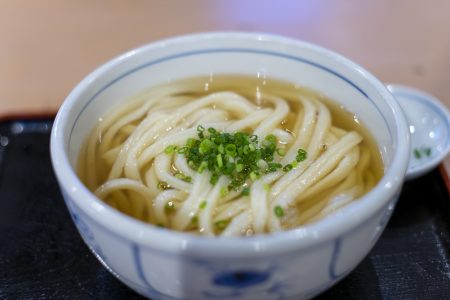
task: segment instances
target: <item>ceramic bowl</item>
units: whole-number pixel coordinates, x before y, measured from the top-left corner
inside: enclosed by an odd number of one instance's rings
[[[299,299],[312,297],[327,289],[351,272],[373,247],[389,219],[400,192],[409,160],[410,144],[408,127],[401,109],[395,99],[382,83],[360,66],[333,52],[311,44],[278,36],[253,33],[205,33],[164,40],[128,52],[104,64],[81,81],[68,96],[57,115],[51,135],[51,154],[53,166],[65,201],[75,224],[87,245],[104,266],[121,281],[142,295],[155,299]],[[246,238],[205,238],[155,227],[133,219],[117,211],[98,199],[82,184],[74,171],[81,146],[96,122],[109,108],[123,101],[128,97],[152,86],[178,79],[209,74],[238,74],[276,78],[309,87],[340,103],[356,114],[373,134],[384,162],[385,175],[373,190],[336,213],[318,222],[295,230]]]

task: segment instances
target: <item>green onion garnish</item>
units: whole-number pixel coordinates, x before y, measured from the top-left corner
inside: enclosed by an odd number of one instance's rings
[[[282,218],[284,215],[284,211],[282,207],[278,205],[274,207],[274,211],[275,215],[279,218]]]
[[[186,175],[181,172],[176,172],[174,176],[179,179],[189,183],[193,180],[192,179],[191,177]]]
[[[169,184],[168,183],[164,181],[160,181],[159,183],[158,181],[157,188],[160,190],[166,190],[170,188]]]
[[[176,146],[172,145],[170,145],[166,147],[164,151],[166,154],[171,154],[176,150]]]
[[[222,155],[220,153],[218,154],[217,154],[216,158],[218,167],[221,168],[223,165]]]
[[[214,144],[211,140],[207,139],[204,139],[200,144],[198,149],[200,154],[204,154],[209,152],[214,146]]]
[[[293,168],[292,164],[288,164],[283,167],[283,171],[288,172],[293,169]]]
[[[221,198],[222,197],[224,197],[228,195],[228,191],[229,192],[227,187],[222,187],[220,191]]]
[[[293,168],[293,163],[284,166],[274,159],[285,156],[286,150],[282,148],[277,148],[278,141],[275,135],[269,134],[261,140],[255,135],[251,135],[245,132],[238,132],[232,133],[220,132],[216,129],[211,127],[206,129],[200,124],[197,128],[197,137],[187,139],[185,145],[180,147],[173,145],[168,146],[164,150],[166,154],[172,154],[177,153],[186,157],[189,167],[201,174],[207,169],[211,174],[210,183],[215,185],[221,176],[226,176],[230,179],[230,183],[227,187],[227,191],[232,190],[242,190],[243,195],[248,194],[247,185],[260,178],[262,174],[272,173],[282,169],[286,172]],[[306,151],[299,149],[296,158],[295,163],[306,159],[307,155]],[[176,177],[191,183],[192,178],[182,175],[175,175]]]
[[[254,171],[253,170],[250,174],[250,179],[253,181],[257,180],[259,178],[258,173],[257,173]]]
[[[286,153],[285,149],[281,148],[277,148],[279,149],[276,149],[277,154],[281,157],[284,157]]]
[[[182,147],[181,149],[180,147],[177,151],[177,153],[182,154],[184,154],[188,149],[188,147]]]
[[[166,203],[165,208],[166,213],[173,212],[175,210],[175,206],[173,202],[171,201],[170,201]]]
[[[418,148],[414,149],[414,154],[417,159],[420,159],[421,158],[421,154],[419,150],[417,149]]]
[[[429,157],[431,156],[431,148],[427,147],[423,147],[419,148],[414,148],[413,152],[416,159],[420,159],[424,156]]]
[[[296,157],[296,161],[299,162],[306,160],[307,156],[307,152],[306,151],[302,149],[298,149],[297,155]]]
[[[229,222],[229,220],[220,220],[216,222],[214,223],[216,224],[214,224],[217,229],[221,231],[225,229],[227,226]]]
[[[249,187],[245,187],[242,189],[242,193],[240,193],[244,196],[246,196],[250,195],[250,189]]]

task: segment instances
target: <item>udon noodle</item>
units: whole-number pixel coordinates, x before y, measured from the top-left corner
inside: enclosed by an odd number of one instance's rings
[[[267,233],[299,227],[316,221],[334,212],[369,191],[382,176],[382,165],[380,156],[373,140],[355,116],[327,99],[319,93],[284,82],[235,76],[217,76],[213,78],[196,78],[163,85],[143,92],[113,109],[98,122],[81,151],[78,173],[86,186],[109,205],[134,218],[166,228],[209,236],[234,236]],[[275,136],[277,149],[281,149],[273,159],[282,166],[295,162],[290,169],[282,168],[262,173],[258,177],[246,179],[241,188],[230,188],[231,176],[221,176],[212,185],[210,169],[202,172],[193,168],[184,154],[177,151],[167,152],[168,147],[183,147],[187,140],[197,138],[199,127],[225,133],[245,132],[261,141],[268,136]],[[297,149],[304,149],[308,155],[303,160],[296,162]],[[262,171],[268,165],[263,161],[258,161]]]

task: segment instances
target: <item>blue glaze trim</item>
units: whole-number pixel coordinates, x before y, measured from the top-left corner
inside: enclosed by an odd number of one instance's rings
[[[261,284],[269,280],[271,276],[271,272],[258,271],[250,270],[244,270],[240,271],[229,271],[223,272],[216,274],[213,280],[214,285],[236,288],[239,289]]]
[[[157,291],[150,283],[147,279],[144,272],[142,265],[142,261],[139,248],[138,245],[133,243],[131,246],[133,257],[135,269],[138,275],[142,282],[145,286],[147,290],[147,294],[153,298],[153,297],[157,299],[177,300],[181,300],[181,298],[175,298],[165,294],[163,294]]]
[[[132,244],[131,247],[132,252],[133,256],[134,264],[138,275],[141,280],[145,285],[146,287],[151,289],[151,285],[148,282],[146,278],[143,270],[138,246],[136,244]]]
[[[329,268],[329,276],[331,280],[335,280],[341,276],[337,273],[336,267],[338,258],[338,257],[340,253],[342,245],[342,241],[341,238],[337,238],[334,243],[334,247],[333,251]]]
[[[124,276],[122,275],[116,270],[109,265],[106,261],[105,255],[101,252],[98,253],[91,244],[95,244],[96,243],[93,235],[91,233],[92,240],[86,241],[81,231],[80,224],[79,222],[81,221],[84,223],[84,227],[88,228],[85,222],[79,217],[80,213],[79,212],[79,208],[73,203],[69,201],[66,201],[69,213],[73,221],[77,226],[79,230],[80,235],[85,242],[88,248],[92,253],[100,262],[103,266],[108,271],[114,276],[126,284],[145,294],[144,291],[144,287],[133,282],[129,280]],[[96,224],[92,219],[88,218],[92,223]]]
[[[204,54],[225,53],[253,53],[263,55],[279,57],[310,65],[323,70],[341,79],[367,98],[374,105],[387,124],[387,122],[384,116],[365,91],[345,76],[331,69],[320,64],[301,57],[286,54],[278,52],[246,48],[214,48],[212,49],[199,50],[184,52],[164,57],[145,63],[129,70],[115,78],[97,91],[88,101],[83,107],[77,116],[69,134],[68,145],[70,145],[73,131],[80,117],[85,110],[95,99],[97,97],[108,88],[129,75],[142,69],[168,61],[184,57]]]

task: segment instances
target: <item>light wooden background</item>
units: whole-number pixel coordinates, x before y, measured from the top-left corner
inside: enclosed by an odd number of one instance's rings
[[[55,112],[74,85],[100,64],[127,50],[162,38],[194,32],[224,30],[240,30],[276,33],[309,41],[331,49],[344,55],[362,65],[386,83],[401,83],[422,89],[434,95],[450,108],[450,1],[446,0],[334,0],[275,1],[255,0],[166,0],[162,1],[136,0],[39,0],[0,0],[0,116],[15,114]],[[446,168],[450,171],[450,158],[446,158]]]

